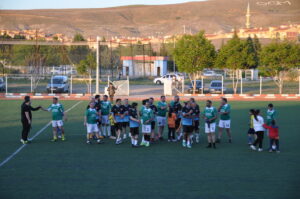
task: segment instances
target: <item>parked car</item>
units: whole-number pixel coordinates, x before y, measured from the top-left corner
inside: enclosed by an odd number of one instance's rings
[[[47,86],[47,92],[49,93],[53,92],[54,93],[67,93],[69,92],[69,88],[68,77],[66,76],[53,76]]]
[[[1,77],[0,80],[0,91],[5,91],[6,88],[4,79]]]
[[[222,93],[222,81],[218,80],[214,80],[212,81],[211,81],[209,89],[209,93]],[[226,91],[226,87],[223,87],[223,93],[227,92]]]
[[[208,77],[221,76],[223,75],[219,74],[218,74],[214,71],[204,71],[203,74],[203,76]]]
[[[202,85],[202,81],[200,80],[196,80],[196,85],[195,92],[197,93],[201,93],[203,88]],[[194,81],[191,81],[190,85],[189,83],[188,93],[193,93],[193,89]]]
[[[174,73],[172,74],[167,74],[161,77],[155,78],[153,82],[156,84],[160,84],[159,85],[163,84],[166,79],[169,79],[173,81],[177,81],[175,80],[181,81],[183,78],[184,77],[179,74]]]

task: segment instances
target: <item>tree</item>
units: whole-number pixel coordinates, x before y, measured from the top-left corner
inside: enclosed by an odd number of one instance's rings
[[[286,41],[282,42],[278,41],[275,41],[263,47],[260,55],[261,65],[260,70],[264,75],[273,77],[274,82],[275,82],[279,89],[279,93],[282,94],[283,87],[285,75],[286,72],[300,65],[300,45],[295,43]]]
[[[245,42],[244,53],[242,54],[246,55],[246,65],[245,67],[249,69],[256,68],[258,65],[259,61],[258,57],[258,53],[256,49],[253,41],[251,37],[249,36]]]
[[[85,59],[89,53],[90,51],[88,46],[71,46],[69,52],[71,61],[76,64],[79,64],[81,60]],[[78,33],[74,35],[73,42],[81,42],[86,41],[82,35]]]
[[[84,76],[89,79],[87,80],[85,80],[87,86],[87,90],[91,93],[91,85],[92,73],[96,68],[96,61],[95,54],[91,52],[87,55],[86,59],[80,61],[80,63],[76,65],[76,69],[78,73],[79,74]]]
[[[197,74],[200,70],[201,71],[206,68],[210,68],[214,65],[214,61],[216,54],[214,45],[208,40],[206,38],[203,31],[202,31],[195,35],[184,35],[181,39],[177,41],[175,49],[173,54],[176,58],[176,63],[178,67],[179,72],[184,72],[188,74],[190,79],[194,81],[193,88],[193,94],[195,94]]]
[[[228,41],[220,50],[217,57],[215,64],[216,67],[221,68],[230,69],[232,72],[232,81],[234,93],[235,95],[237,92],[237,88],[239,80],[239,72],[240,70],[248,67],[253,65],[254,64],[252,59],[247,60],[248,58],[247,52],[251,50],[249,46],[252,46],[248,44],[249,50],[247,47],[247,43],[246,43],[239,38],[235,31],[233,38]]]

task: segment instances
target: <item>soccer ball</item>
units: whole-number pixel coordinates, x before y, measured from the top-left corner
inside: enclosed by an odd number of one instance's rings
[[[272,145],[272,149],[275,150],[276,149],[276,145]]]

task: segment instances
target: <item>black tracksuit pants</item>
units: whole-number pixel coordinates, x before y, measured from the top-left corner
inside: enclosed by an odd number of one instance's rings
[[[29,133],[31,128],[31,124],[28,123],[28,120],[22,120],[22,128],[23,126],[22,133],[22,139],[25,141],[27,141]]]

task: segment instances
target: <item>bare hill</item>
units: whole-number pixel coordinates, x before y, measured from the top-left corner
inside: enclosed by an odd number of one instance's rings
[[[59,9],[37,10],[0,10],[0,29],[33,29],[37,28],[49,33],[63,33],[70,36],[77,32],[83,33],[86,36],[104,35],[113,36],[145,36],[161,34],[168,35],[182,33],[184,24],[187,32],[196,32],[204,28],[208,33],[212,33],[222,31],[228,31],[235,27],[239,28],[245,26],[245,17],[247,4],[248,0],[209,0],[202,2],[194,2],[179,4],[149,6],[143,5],[108,8],[80,9]],[[277,1],[257,0],[249,0],[251,8],[251,24],[256,27],[275,26],[283,24],[296,23],[300,23],[300,0],[281,0]]]

